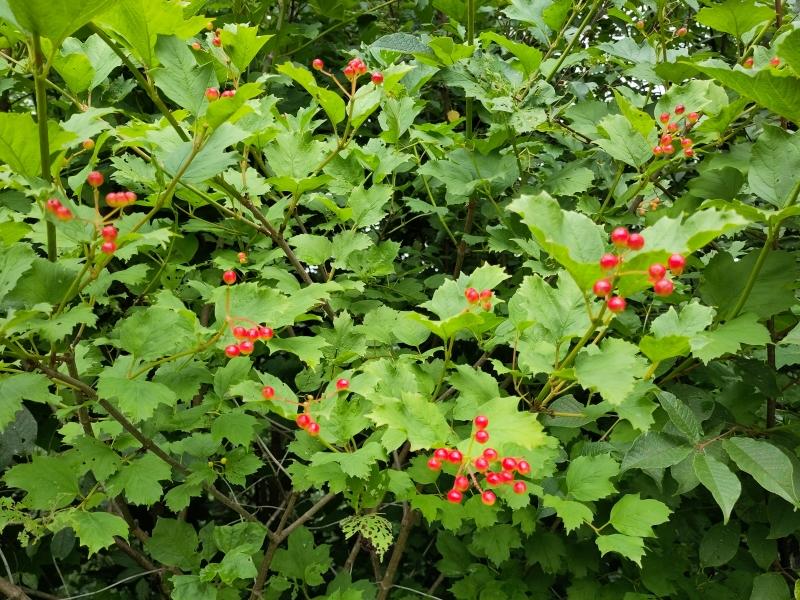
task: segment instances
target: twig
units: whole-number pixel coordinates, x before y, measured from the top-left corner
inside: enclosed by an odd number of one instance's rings
[[[388,564],[384,575],[379,584],[379,592],[376,600],[387,600],[390,590],[393,586],[395,577],[407,544],[408,538],[416,520],[417,512],[404,502],[404,515],[401,523],[401,527]]]
[[[279,544],[276,540],[278,536],[282,533],[296,502],[298,496],[295,491],[289,496],[286,507],[282,515],[276,530],[276,537],[272,539],[268,547],[260,564],[256,579],[250,595],[251,600],[261,597],[261,593],[265,582],[270,565]]]
[[[31,600],[31,598],[26,594],[24,590],[2,577],[0,577],[0,591],[7,596],[9,600]]]

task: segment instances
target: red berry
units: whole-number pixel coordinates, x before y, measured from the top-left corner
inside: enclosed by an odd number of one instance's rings
[[[695,153],[693,149],[689,148],[685,148],[683,151],[684,156],[688,158],[692,158],[693,157]]]
[[[683,148],[687,148],[692,146],[693,145],[693,141],[689,138],[681,138],[680,143]]]
[[[674,110],[675,114],[680,115],[684,113],[685,111],[685,106],[682,104],[677,104]]]
[[[82,142],[82,147],[86,150],[92,150],[95,146],[95,141],[91,139],[87,139]]]
[[[51,211],[54,212],[60,207],[62,206],[61,201],[57,198],[51,198],[46,201],[46,208]]]
[[[485,457],[479,457],[474,460],[474,465],[477,471],[482,471],[486,470],[489,466],[489,462]]]
[[[223,273],[222,278],[226,284],[231,285],[235,283],[237,279],[237,276],[235,272],[231,270],[227,270]]]
[[[349,380],[345,378],[341,378],[336,381],[335,385],[337,390],[339,391],[343,391],[348,389],[349,387]]]
[[[129,204],[134,202],[137,200],[137,196],[134,192],[130,191],[124,191],[126,192],[121,192],[124,202]]]
[[[110,192],[106,194],[105,200],[107,204],[112,207],[116,207],[120,206],[120,193],[114,192]]]
[[[320,426],[319,424],[315,422],[311,422],[306,429],[307,432],[310,436],[315,437],[319,434],[320,430]]]
[[[611,242],[616,246],[620,247],[625,246],[629,235],[628,229],[624,227],[617,227],[611,231],[610,238]]]
[[[475,417],[474,422],[475,427],[479,429],[485,429],[488,425],[489,421],[487,417],[482,415],[480,415]]]
[[[103,184],[104,180],[104,176],[98,171],[91,171],[87,176],[87,183],[91,186],[96,188]]]
[[[672,294],[674,290],[674,285],[672,281],[668,279],[662,279],[655,282],[653,286],[655,294],[659,296],[668,296]]]
[[[197,51],[201,50],[201,44],[198,42],[196,41],[192,43],[191,46],[193,50]]]
[[[636,233],[632,233],[629,237],[627,244],[628,248],[632,250],[639,250],[643,248],[645,243],[644,237],[640,234]]]
[[[239,350],[242,355],[249,355],[253,352],[254,348],[254,344],[249,340],[245,340],[240,342],[238,346]]]
[[[686,27],[679,27],[681,28],[677,29],[675,33],[676,37],[683,37],[688,34],[687,33],[688,31]]]
[[[488,461],[492,461],[497,459],[498,455],[497,451],[495,449],[491,448],[487,448],[483,451],[483,455]]]
[[[649,266],[648,272],[650,277],[652,281],[657,281],[663,279],[666,274],[666,267],[659,263],[655,263]]]
[[[244,252],[240,252],[237,254],[237,258],[240,263],[241,264],[245,264],[247,261],[247,254]]]
[[[346,65],[348,66],[344,67],[343,72],[346,78],[350,79],[354,77],[356,72],[356,70],[350,65]]]
[[[512,471],[507,470],[503,470],[499,475],[501,479],[501,481],[505,483],[512,482],[514,479],[514,475]]]
[[[447,449],[443,448],[438,448],[434,453],[434,457],[440,460],[447,460],[449,456],[449,452]]]
[[[104,240],[109,241],[113,241],[117,238],[118,230],[112,225],[108,225],[103,227],[101,231],[101,235]]]
[[[233,90],[226,90],[222,92],[220,96],[224,98],[234,97],[237,91]]]
[[[525,482],[521,481],[518,481],[514,483],[513,488],[514,493],[518,494],[522,494],[526,492],[527,490],[527,486]]]
[[[619,264],[620,260],[618,256],[610,253],[607,253],[600,257],[599,265],[605,270],[610,270],[614,268]]]
[[[481,304],[483,310],[486,311],[491,311],[492,309],[492,304],[490,301],[486,301]]]
[[[225,353],[228,357],[232,358],[238,356],[239,356],[240,352],[238,345],[232,344],[225,347]]]
[[[221,39],[219,36],[215,36],[212,40],[212,44],[216,47],[221,47],[222,43]]]
[[[662,147],[664,154],[672,154],[674,151],[674,146],[670,144]]]
[[[264,386],[261,391],[263,398],[267,400],[274,398],[275,394],[275,389],[271,386]]]
[[[681,274],[686,264],[686,260],[681,254],[675,253],[670,256],[668,260],[668,265],[670,270],[673,274],[677,275]]]
[[[477,303],[480,299],[480,295],[478,291],[474,288],[470,286],[464,293],[466,300],[471,304]]]
[[[448,459],[451,463],[456,464],[460,464],[463,459],[463,454],[458,450],[455,449],[450,451],[448,455]]]
[[[442,464],[440,460],[434,457],[431,457],[427,462],[427,466],[429,469],[433,471],[437,471],[441,469]]]
[[[615,313],[619,313],[625,310],[626,306],[626,302],[625,299],[619,296],[613,296],[607,299],[607,306],[609,310]]]
[[[296,423],[300,428],[305,429],[312,423],[311,417],[305,413],[298,414],[295,420]]]
[[[502,481],[500,474],[496,472],[489,472],[486,476],[486,481],[488,484],[493,486],[500,485]]]
[[[484,430],[480,430],[475,433],[474,437],[475,441],[481,444],[486,443],[489,439],[489,433]]]
[[[528,462],[524,460],[520,460],[517,464],[517,470],[520,474],[525,475],[529,474],[531,471],[531,467]]]
[[[670,114],[668,112],[664,112],[660,115],[659,119],[661,122],[665,124],[669,122],[670,118]]]
[[[780,58],[777,57],[777,56],[770,59],[769,64],[774,67],[778,67],[781,63]]]
[[[645,26],[645,25],[644,21],[640,20],[635,23],[635,25],[636,29],[641,30],[639,31],[644,30]]]
[[[452,503],[456,504],[461,502],[463,497],[462,493],[455,489],[453,489],[448,492],[447,496],[447,500]]]
[[[315,58],[312,62],[312,68],[316,70],[321,71],[324,67],[324,62],[319,58]]]
[[[480,298],[483,300],[487,300],[491,299],[493,295],[493,291],[489,289],[485,289],[480,292]]]
[[[117,247],[116,243],[112,241],[105,241],[101,246],[100,250],[105,254],[110,255],[116,251]]]
[[[243,327],[237,326],[232,329],[232,335],[237,339],[241,340],[247,338],[247,330]]]
[[[70,220],[74,217],[71,211],[67,206],[59,205],[55,210],[55,214],[58,219],[64,221]]]
[[[748,69],[753,67],[754,63],[754,61],[753,57],[748,57],[743,61],[743,66]]]
[[[658,156],[662,154],[663,154],[663,149],[660,145],[656,145],[658,146],[653,147],[652,151],[654,155]]]
[[[212,87],[208,87],[205,92],[205,96],[209,102],[215,101],[219,98],[220,94],[219,89]]]
[[[677,123],[673,122],[670,122],[667,127],[668,131],[673,132],[673,133],[677,131],[678,131],[679,127]]]
[[[481,495],[481,500],[485,505],[490,506],[494,505],[496,501],[496,494],[490,490],[485,490]]]
[[[254,341],[258,340],[259,338],[259,331],[257,327],[253,327],[246,330],[246,336],[249,340]]]
[[[455,478],[454,486],[453,486],[455,490],[462,491],[466,491],[469,487],[469,481],[466,476],[460,475]]]
[[[608,295],[611,291],[613,287],[611,283],[608,279],[598,279],[593,286],[593,291],[596,295],[600,297],[604,297]]]
[[[380,85],[384,82],[384,77],[382,73],[380,72],[373,72],[371,76],[371,79],[374,85]]]
[[[660,143],[662,146],[671,144],[673,140],[672,135],[668,133],[664,133],[660,138]]]
[[[510,471],[515,469],[517,465],[517,460],[511,457],[507,457],[502,460],[501,464],[503,469]]]
[[[270,340],[274,336],[274,332],[272,328],[264,326],[259,326],[258,330],[259,334],[259,338],[266,340]]]

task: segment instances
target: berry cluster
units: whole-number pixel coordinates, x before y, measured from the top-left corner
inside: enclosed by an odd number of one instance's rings
[[[618,295],[610,295],[614,288],[615,280],[626,275],[641,274],[637,272],[623,272],[619,270],[623,260],[621,251],[630,250],[641,250],[646,242],[641,234],[629,232],[626,227],[617,227],[611,232],[610,239],[615,248],[615,252],[610,252],[602,255],[599,262],[602,269],[612,273],[608,276],[597,280],[593,286],[593,291],[597,296],[606,298],[606,305],[611,312],[616,313],[624,311],[626,307],[626,302],[624,298]],[[646,273],[653,286],[654,293],[659,296],[668,296],[674,292],[674,283],[667,276],[667,267],[659,263],[655,263],[650,265]],[[671,254],[668,260],[669,271],[676,276],[681,274],[685,266],[685,258],[680,254]]]
[[[225,353],[230,359],[240,355],[248,356],[255,350],[255,342],[260,341],[269,341],[274,335],[273,329],[267,326],[261,325],[247,328],[240,326],[232,326],[231,332],[233,336],[239,342],[225,346]]]
[[[315,399],[311,396],[307,396],[305,402],[296,402],[276,397],[276,390],[271,386],[266,385],[262,388],[261,393],[263,398],[268,401],[282,401],[302,408],[302,412],[296,416],[295,422],[300,429],[304,430],[313,437],[317,436],[320,431],[320,426],[314,419],[311,413],[311,404],[321,401],[319,399]],[[349,390],[349,379],[341,378],[336,381],[335,385],[337,392],[343,392]]]
[[[684,118],[685,108],[683,104],[678,104],[673,111],[678,118],[673,121],[671,113],[665,112],[659,116],[659,120],[662,124],[662,131],[658,145],[653,148],[653,155],[658,156],[664,155],[667,156],[672,155],[675,151],[674,142],[677,137],[685,157],[690,158],[694,156],[693,141],[688,137],[688,133],[700,118],[700,114],[696,112],[689,112]]]
[[[133,191],[120,191],[118,192],[110,192],[106,194],[105,199],[107,205],[113,208],[120,208],[128,206],[136,202],[137,196]]]
[[[355,88],[358,78],[367,73],[368,69],[366,64],[361,58],[352,58],[342,70],[345,78],[351,82],[353,90]],[[325,66],[323,60],[319,58],[316,58],[311,62],[312,68],[331,78],[338,84],[338,82],[333,74],[324,70]],[[376,85],[381,85],[384,80],[383,73],[376,71],[371,74],[371,82]],[[343,90],[345,94],[350,95],[347,91]]]
[[[243,252],[239,252],[237,255],[238,262],[241,264],[246,264],[248,259],[247,253]]]
[[[112,225],[105,225],[101,231],[101,235],[104,241],[100,248],[103,253],[110,255],[114,253],[117,249],[116,239],[118,234],[118,231],[116,227]]]
[[[493,296],[493,292],[489,289],[485,289],[479,292],[476,288],[470,287],[465,290],[465,297],[469,305],[473,306],[480,303],[482,308],[487,311],[492,310],[492,304],[491,300]]]
[[[118,248],[117,244],[118,230],[115,226],[98,215],[99,221],[95,223],[95,227],[103,241],[100,246],[100,251],[109,256],[113,255]],[[110,192],[106,194],[105,199],[107,205],[115,210],[111,214],[135,203],[137,199],[136,193],[128,190],[114,192]],[[98,171],[91,171],[87,176],[86,182],[93,188],[93,192],[96,206],[99,201],[99,188],[105,181],[103,174]],[[83,147],[87,147],[85,141]]]
[[[509,484],[515,493],[522,494],[527,491],[527,485],[524,481],[516,479],[516,474],[524,476],[530,474],[531,466],[527,461],[513,457],[500,457],[496,449],[488,448],[472,460],[456,449],[438,448],[427,462],[428,469],[439,472],[446,462],[457,467],[452,488],[447,494],[447,501],[458,504],[463,500],[463,493],[473,487],[480,493],[482,502],[490,507],[498,499],[494,491],[482,487],[479,478],[483,478],[485,486],[496,487]],[[482,444],[489,440],[488,428],[489,422],[487,417],[480,415],[473,420],[475,431],[472,438]],[[500,470],[491,470],[492,464],[497,464]]]
[[[217,100],[220,98],[226,98],[235,96],[236,92],[234,89],[225,90],[220,93],[219,89],[215,87],[208,87],[205,92],[205,96],[210,103]]]
[[[58,198],[51,198],[46,201],[46,209],[58,219],[64,221],[68,221],[72,219],[74,215],[70,209],[66,206],[64,206]]]
[[[214,37],[212,39],[212,45],[216,47],[220,47],[222,46],[222,42],[221,37],[222,30],[221,28],[217,28],[214,33]],[[208,29],[208,24],[207,27]]]

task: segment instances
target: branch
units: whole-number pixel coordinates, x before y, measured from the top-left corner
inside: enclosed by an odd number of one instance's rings
[[[401,528],[384,575],[379,584],[379,593],[376,600],[386,600],[393,585],[395,577],[407,544],[410,533],[416,521],[417,512],[409,507],[407,503],[404,503],[405,512],[401,524]]]
[[[287,503],[276,530],[275,536],[271,541],[260,564],[255,582],[251,592],[250,599],[255,600],[260,597],[267,575],[271,562],[278,547],[277,537],[280,536],[293,509],[298,496],[294,491],[289,497]]]
[[[13,584],[4,578],[0,576],[0,591],[10,600],[31,600],[30,596],[27,595],[23,589]]]

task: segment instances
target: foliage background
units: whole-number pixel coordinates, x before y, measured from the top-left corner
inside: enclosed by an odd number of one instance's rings
[[[303,598],[614,599],[684,598],[774,600],[798,598],[798,407],[797,198],[800,191],[800,38],[795,5],[744,0],[631,3],[603,0],[176,1],[170,0],[1,1],[0,6],[0,465],[0,591],[12,598]],[[454,468],[438,476],[424,467],[431,450],[446,444],[470,452],[471,419],[487,414],[493,446],[533,464],[525,495],[500,490],[497,505],[484,507],[477,495],[456,506],[444,500]],[[590,293],[612,226],[642,230],[647,246],[625,260],[634,272],[679,251],[689,266],[668,298],[654,298],[644,274],[623,278],[626,312],[611,316]],[[96,200],[84,179],[93,168],[106,174],[102,193],[130,188],[140,200],[117,219],[119,249],[110,257],[99,251]],[[703,115],[691,132],[695,157],[652,155],[660,134],[659,114],[680,104]],[[386,76],[382,87],[363,79],[352,103],[326,78],[304,66],[320,56],[334,73],[355,55]],[[222,349],[232,341],[227,316],[273,326],[277,334],[248,357],[227,358]],[[272,385],[282,400],[314,395],[320,438],[296,430],[292,405],[262,399],[261,386]],[[493,288],[492,310],[465,310],[464,290]],[[47,198],[58,197],[78,218],[61,223],[44,208]],[[209,86],[236,89],[236,96],[209,103],[203,96]],[[239,284],[220,285],[224,269],[237,269]],[[333,381],[350,378],[349,392],[335,393]]]

